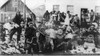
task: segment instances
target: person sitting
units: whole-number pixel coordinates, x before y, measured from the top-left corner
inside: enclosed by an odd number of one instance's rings
[[[56,47],[57,45],[57,49],[59,47],[63,47],[64,43],[62,42],[64,42],[64,38],[66,35],[63,30],[63,28],[59,28],[57,31],[56,37],[57,37],[56,41],[55,42]]]
[[[96,27],[93,23],[88,29],[88,34],[92,34],[94,37],[94,42],[96,47],[97,47],[98,41],[97,42],[99,33],[97,30],[98,29],[94,27]]]

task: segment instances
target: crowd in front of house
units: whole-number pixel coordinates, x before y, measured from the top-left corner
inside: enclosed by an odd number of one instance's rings
[[[46,53],[59,51],[63,50],[65,53],[74,54],[100,54],[100,49],[99,26],[100,15],[92,10],[90,11],[92,12],[87,11],[89,12],[82,11],[82,15],[81,20],[78,15],[79,14],[71,15],[69,10],[67,13],[62,12],[58,11],[54,11],[50,12],[47,11],[45,12],[41,21],[35,20],[40,18],[36,17],[32,17],[32,15],[29,17],[27,17],[27,21],[26,19],[25,21],[19,11],[18,13],[17,11],[16,15],[13,20],[7,23],[3,23],[5,24],[1,25],[0,33],[0,54],[27,54],[42,53]]]

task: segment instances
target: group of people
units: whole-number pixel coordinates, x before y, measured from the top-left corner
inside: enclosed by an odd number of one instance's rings
[[[43,20],[47,22],[46,25],[50,25],[53,24],[57,26],[62,25],[71,25],[69,24],[74,25],[78,27],[79,27],[80,23],[79,20],[80,22],[79,16],[78,18],[78,14],[74,15],[71,15],[70,11],[67,11],[67,13],[62,12],[58,11],[53,11],[49,13],[50,12],[46,11],[43,17],[44,19]]]
[[[99,13],[95,13],[93,10],[89,11],[90,10],[84,11],[84,9],[81,13],[81,26],[86,28],[87,26],[88,28],[87,24],[90,23],[97,22],[95,23],[99,24],[99,17],[100,19]]]
[[[28,31],[33,30],[30,32],[33,34],[34,34],[35,30],[34,32],[35,29],[34,28],[32,29],[31,28],[33,25],[33,23],[28,23],[33,21],[32,20],[32,19],[28,17],[27,20],[27,21],[23,18],[23,14],[22,16],[21,14],[18,10],[18,12],[16,12],[16,14],[14,18],[9,22],[3,24],[1,32],[2,32],[0,38],[1,36],[0,40],[1,39],[0,45],[3,45],[1,46],[0,46],[1,50],[0,48],[0,53],[9,54],[15,53],[16,55],[16,53],[21,54],[25,52],[25,45],[27,37],[29,40],[30,38],[29,37],[31,36],[27,34],[29,33],[30,34]],[[34,35],[30,35],[32,36],[34,36]],[[5,49],[4,47],[5,45]]]
[[[43,16],[43,20],[39,22],[37,20],[33,21],[34,18],[30,17],[28,17],[26,21],[23,19],[21,14],[19,13],[21,12],[17,12],[16,15],[12,21],[4,24],[2,30],[3,31],[2,35],[3,35],[1,39],[0,44],[1,45],[0,48],[0,53],[8,53],[6,54],[11,53],[9,54],[13,53],[17,53],[21,54],[24,53],[28,54],[32,54],[36,52],[47,52],[47,50],[49,51],[64,50],[64,52],[71,52],[73,53],[72,49],[77,49],[78,46],[81,46],[85,44],[83,43],[91,43],[89,44],[93,43],[95,45],[94,47],[98,48],[98,42],[100,42],[96,40],[100,39],[98,37],[99,33],[97,29],[98,28],[98,24],[99,17],[95,16],[94,17],[94,13],[93,10],[90,14],[90,18],[89,16],[90,20],[91,18],[90,23],[88,22],[87,17],[86,18],[84,14],[82,17],[82,21],[80,18],[79,20],[78,14],[74,15],[71,15],[70,11],[67,11],[67,13],[62,12],[62,13],[59,11],[53,11],[49,13],[50,12],[46,11]],[[82,27],[83,22],[84,24],[86,23],[87,27]],[[93,18],[98,19],[98,20],[92,20]],[[3,30],[4,28],[4,32]],[[92,38],[91,36],[92,34]]]
[[[61,11],[56,12],[58,11],[53,11],[49,13],[47,10],[46,13],[44,15],[44,22],[47,18],[48,19],[45,23],[44,25],[48,28],[45,30],[45,31],[51,40],[50,39],[50,43],[52,47],[53,50],[54,48],[54,47],[57,43],[59,47],[60,46],[64,44],[66,46],[65,49],[66,50],[67,48],[67,52],[69,48],[70,49],[69,47],[68,49],[68,46],[72,48],[73,49],[71,45],[75,40],[76,37],[77,43],[79,43],[79,41],[81,45],[84,45],[84,42],[90,42],[94,44],[96,48],[99,48],[99,39],[98,41],[99,37],[99,30],[98,32],[99,21],[100,17],[98,13],[96,14],[92,9],[90,13],[89,12],[87,13],[86,11],[86,14],[83,10],[82,18],[80,19],[79,20],[78,14],[74,15],[71,15],[70,11],[67,11],[67,14],[63,13],[59,12]],[[57,42],[55,45],[55,41]],[[79,39],[81,40],[78,40]]]

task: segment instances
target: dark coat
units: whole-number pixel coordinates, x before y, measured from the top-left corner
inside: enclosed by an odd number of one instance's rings
[[[35,36],[36,36],[36,31],[33,27],[30,27],[26,28],[26,30],[25,35],[27,39],[28,37],[31,38]]]
[[[16,13],[15,19],[14,17],[13,22],[19,25],[20,25],[21,21],[23,21],[20,14],[18,16]]]
[[[49,21],[50,17],[50,14],[47,10],[43,16],[44,19],[45,17],[45,21]]]

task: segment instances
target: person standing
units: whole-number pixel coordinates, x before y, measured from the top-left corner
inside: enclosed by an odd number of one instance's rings
[[[92,23],[94,20],[94,15],[95,15],[93,10],[91,10],[90,15],[90,19]]]
[[[35,39],[36,35],[36,30],[34,28],[32,23],[27,24],[30,25],[26,28],[25,33],[25,47],[26,53],[31,54],[32,52],[33,46],[32,48],[33,44],[32,46],[33,40],[34,37]]]
[[[99,25],[100,17],[99,13],[96,13],[94,22],[98,23]]]
[[[48,9],[43,16],[43,17],[45,21],[49,21],[50,17],[50,12],[49,14]]]
[[[47,42],[50,43],[50,44],[53,52],[54,48],[54,39],[56,39],[56,35],[57,31],[50,27],[49,29],[45,30],[45,34],[46,32],[48,37],[46,39]]]
[[[15,26],[11,31],[10,36],[10,41],[12,41],[13,34],[14,35],[17,31],[17,44],[20,40],[20,36],[21,34],[22,28],[20,24],[23,20],[22,17],[22,16],[19,11],[16,13],[15,19],[14,17],[13,21]]]
[[[64,22],[64,21],[66,17],[65,13],[63,12],[62,11],[60,18],[61,16],[60,21],[63,22]]]
[[[80,21],[77,13],[74,18],[74,23],[76,27],[80,28],[80,22],[78,21]]]
[[[67,11],[66,17],[64,23],[64,25],[69,25],[70,23],[71,18],[70,20],[71,16],[70,11]]]

